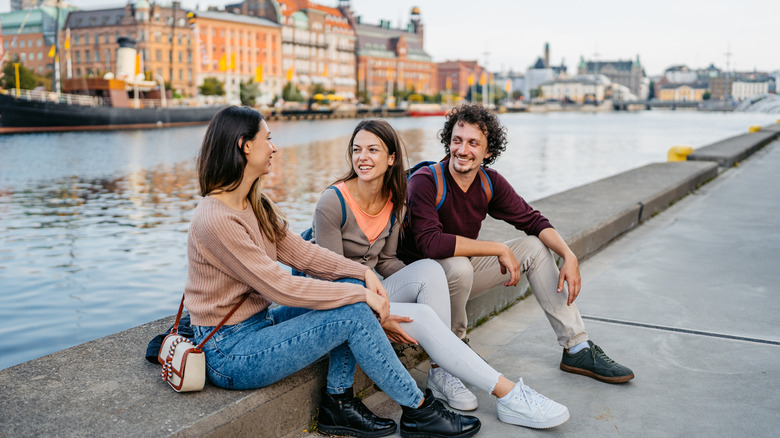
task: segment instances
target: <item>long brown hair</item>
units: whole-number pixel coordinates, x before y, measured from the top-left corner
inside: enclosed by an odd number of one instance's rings
[[[198,176],[201,196],[205,196],[223,191],[228,192],[238,189],[243,177],[247,159],[242,147],[257,136],[263,117],[261,113],[249,107],[230,106],[217,113],[208,126],[197,161]],[[251,205],[263,232],[272,243],[279,237],[284,236],[288,224],[285,216],[263,191],[263,177],[254,181],[247,198]]]
[[[335,182],[334,184],[356,178],[357,174],[353,168],[352,151],[355,137],[359,132],[364,130],[377,136],[386,145],[389,155],[395,154],[394,162],[384,175],[382,196],[390,196],[396,217],[401,220],[406,200],[406,191],[407,183],[405,172],[406,152],[404,144],[392,126],[384,120],[378,119],[367,119],[360,122],[354,130],[349,142],[346,154],[346,158],[349,165],[349,171]]]

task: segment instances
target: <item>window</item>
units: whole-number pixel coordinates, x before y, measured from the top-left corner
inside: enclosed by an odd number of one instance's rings
[[[105,49],[105,60],[107,64],[110,64],[111,60],[111,53],[110,49]]]
[[[96,50],[95,53],[95,62],[100,62],[100,54],[98,50]]]
[[[84,44],[89,44],[89,34],[85,34],[83,35],[84,39]]]
[[[43,43],[43,39],[39,39],[38,38],[36,46],[41,47]]]
[[[84,59],[85,57],[85,62],[89,62],[90,60],[90,52],[89,50],[85,50],[85,54]]]
[[[20,42],[19,47],[22,48],[26,47],[26,41],[24,40],[20,40]]]
[[[82,62],[81,61],[81,52],[79,51],[75,51],[75,61],[78,63]]]
[[[22,52],[20,55],[20,60],[23,62],[27,61],[26,60],[26,55],[27,57],[26,53]]]
[[[42,54],[43,56],[42,52],[38,52],[37,57],[38,60],[42,60]]]
[[[110,39],[109,32],[105,32],[105,37],[104,35],[105,41],[105,43],[110,43]]]

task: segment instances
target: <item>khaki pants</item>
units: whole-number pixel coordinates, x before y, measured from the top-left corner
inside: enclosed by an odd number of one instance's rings
[[[535,236],[524,236],[505,242],[513,252],[521,266],[521,271],[526,274],[533,293],[546,315],[557,337],[559,344],[565,348],[571,347],[588,339],[580,313],[575,304],[567,306],[568,293],[565,288],[560,294],[556,292],[559,273],[553,257],[549,249]],[[465,337],[467,324],[466,305],[468,300],[504,283],[510,279],[509,273],[502,275],[497,256],[487,257],[453,257],[436,261],[442,265],[446,274],[450,291],[451,309],[451,329],[460,338]]]

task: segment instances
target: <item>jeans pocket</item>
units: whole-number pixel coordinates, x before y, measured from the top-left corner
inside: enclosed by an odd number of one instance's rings
[[[221,373],[211,366],[208,360],[206,364],[207,368],[207,375],[210,382],[216,386],[226,389],[233,389],[234,384],[232,378],[228,376]]]

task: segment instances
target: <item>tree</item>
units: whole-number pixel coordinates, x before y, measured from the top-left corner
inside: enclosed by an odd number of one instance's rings
[[[20,63],[19,68],[19,83],[21,89],[31,90],[35,88],[38,83],[34,74],[22,64],[19,62],[19,58],[15,55],[15,59],[11,62],[7,62],[3,68],[3,76],[0,80],[0,84],[4,88],[9,89],[16,88],[16,75],[14,63]]]
[[[251,80],[247,80],[246,82],[240,82],[240,98],[242,105],[246,105],[253,106],[256,102],[256,98],[260,95],[259,84]]]
[[[655,83],[654,81],[650,81],[648,86],[649,90],[647,100],[651,100],[655,98]]]
[[[201,95],[208,96],[212,95],[221,96],[225,95],[223,83],[214,77],[206,77],[202,85],[198,87]]]
[[[705,91],[707,92],[703,93],[702,98],[704,100],[709,100],[711,97],[711,92],[709,91]]]
[[[290,101],[301,102],[305,100],[305,99],[296,85],[291,82],[287,82],[283,89],[282,94],[282,98],[286,101]]]

